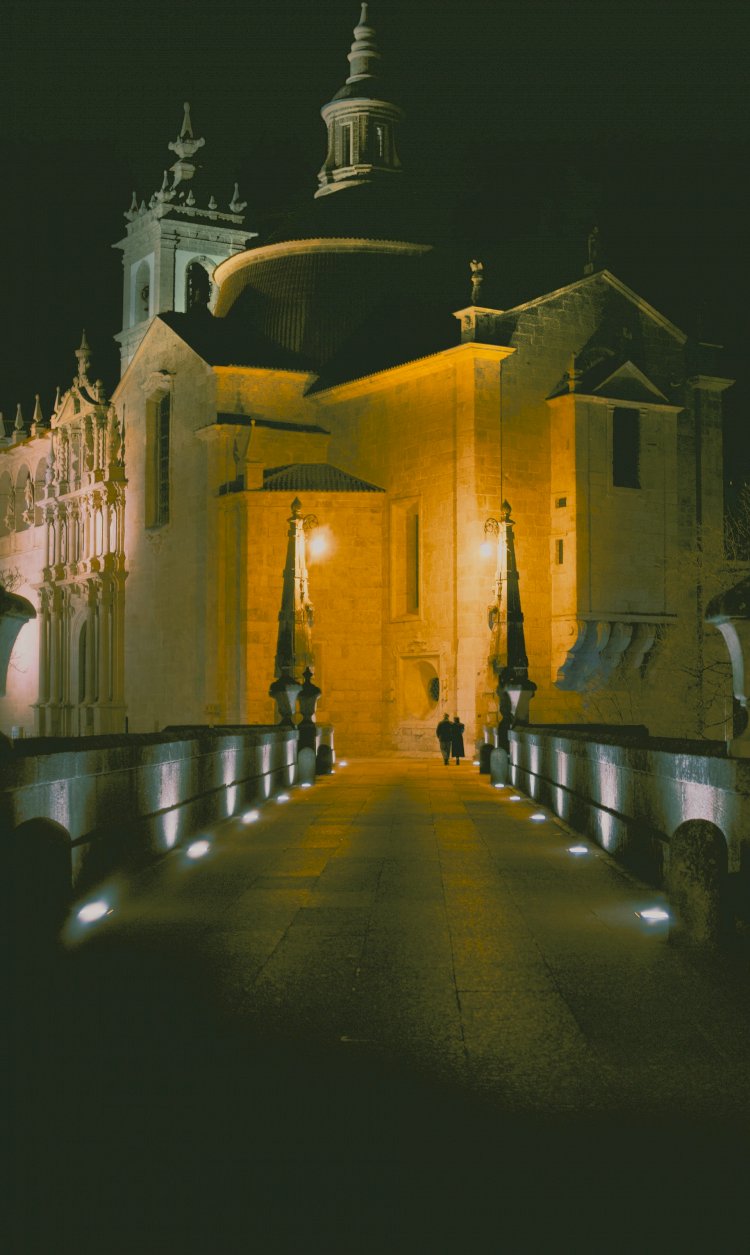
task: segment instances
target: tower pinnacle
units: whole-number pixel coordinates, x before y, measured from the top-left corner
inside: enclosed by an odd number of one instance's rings
[[[173,188],[193,177],[198,167],[191,161],[196,153],[206,143],[204,138],[195,139],[192,128],[189,103],[185,101],[182,127],[176,141],[168,143],[168,148],[177,155],[178,160],[172,165],[171,169],[174,175]]]

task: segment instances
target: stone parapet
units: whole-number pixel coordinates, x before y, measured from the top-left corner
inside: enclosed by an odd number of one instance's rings
[[[270,726],[171,728],[161,733],[77,738],[31,738],[17,742],[0,764],[0,827],[9,833],[23,825],[44,820],[64,831],[70,839],[73,883],[81,887],[121,867],[165,852],[203,826],[230,817],[253,800],[262,800],[293,781],[296,768],[297,732]]]
[[[750,762],[727,758],[724,744],[649,738],[636,730],[623,737],[613,728],[609,736],[600,730],[532,728],[511,731],[511,775],[518,787],[545,804],[571,826],[584,833],[653,883],[664,883],[669,869],[670,839],[681,824],[692,819],[714,824],[722,833],[727,844],[729,872],[739,874],[747,859],[747,844],[750,831]]]

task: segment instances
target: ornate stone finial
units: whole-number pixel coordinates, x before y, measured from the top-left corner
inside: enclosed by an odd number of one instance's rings
[[[35,435],[38,429],[44,427],[44,417],[41,409],[40,396],[39,394],[35,394],[35,405],[32,417],[31,430],[32,435]]]
[[[601,268],[601,242],[600,233],[598,225],[594,225],[587,238],[588,261],[584,268],[584,274],[589,275]]]
[[[480,292],[484,277],[484,267],[482,262],[473,258],[470,262],[471,284],[471,302],[474,306],[479,303]]]
[[[215,198],[212,193],[207,206],[210,211],[216,211],[218,208],[218,203]]]
[[[137,197],[134,189],[132,196],[131,203],[128,210],[123,214],[128,221],[133,221],[137,216],[139,211]]]
[[[82,338],[81,343],[75,354],[78,361],[78,370],[77,381],[82,384],[88,383],[88,370],[91,360],[91,356],[90,347],[87,341],[85,328],[82,333]]]
[[[206,143],[204,138],[195,139],[192,128],[189,103],[185,101],[182,126],[178,139],[168,145],[169,150],[176,154],[178,159],[171,168],[174,174],[173,190],[181,183],[193,177],[197,168],[192,160],[195,154]]]
[[[183,108],[184,108],[183,122],[179,137],[181,139],[194,139],[192,128],[190,114],[190,106],[189,102],[184,102]]]
[[[0,411],[0,440],[6,439],[7,435],[5,427],[5,423],[4,416],[2,411]]]
[[[20,401],[17,405],[14,427],[15,432],[25,432],[25,423],[23,417],[21,404]]]
[[[348,55],[350,66],[350,75],[346,82],[351,83],[365,77],[371,76],[378,73],[377,63],[380,59],[380,53],[375,41],[375,30],[368,22],[368,3],[362,3],[359,21],[353,32],[355,37]]]
[[[230,211],[237,214],[246,208],[248,202],[241,201],[239,195],[238,182],[235,182],[232,199],[229,205]]]
[[[58,409],[59,411],[61,400],[61,391],[59,386],[57,386],[54,400],[53,404],[52,411],[53,416],[56,416]]]

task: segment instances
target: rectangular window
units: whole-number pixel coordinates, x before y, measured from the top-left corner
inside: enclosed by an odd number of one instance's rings
[[[556,508],[563,508],[567,506],[567,498],[564,496],[555,499],[555,504]]]
[[[157,525],[162,525],[169,521],[169,469],[170,435],[169,427],[170,417],[170,397],[166,395],[160,399],[158,415],[157,446],[157,502],[156,517]]]
[[[352,162],[352,124],[342,124],[340,131],[341,155],[340,164],[344,166],[349,166]]]
[[[612,462],[613,486],[631,488],[640,488],[639,469],[640,439],[640,414],[638,410],[624,407],[616,407],[613,411]]]
[[[401,500],[391,503],[391,616],[396,619],[410,616],[419,616],[421,612],[421,531],[418,499]]]
[[[146,527],[160,527],[169,522],[170,432],[171,398],[168,392],[148,401],[146,419]]]
[[[406,614],[419,614],[419,584],[420,580],[419,559],[419,516],[416,505],[406,515],[406,534],[405,538],[406,546]]]
[[[562,565],[564,561],[564,543],[563,539],[557,539],[555,542],[555,559],[557,565]]]

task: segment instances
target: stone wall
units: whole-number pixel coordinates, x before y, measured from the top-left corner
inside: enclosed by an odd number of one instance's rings
[[[17,830],[35,832],[40,820],[56,828],[70,843],[73,884],[81,887],[122,866],[128,866],[168,850],[204,825],[232,816],[253,800],[261,800],[293,781],[296,767],[296,733],[271,726],[235,728],[176,728],[157,734],[79,738],[31,739],[18,742],[0,765],[0,829],[10,845]]]
[[[720,830],[727,845],[728,871],[744,881],[750,855],[750,762],[726,758],[724,747],[635,736],[627,739],[596,732],[529,728],[511,732],[511,775],[515,785],[550,808],[575,829],[587,835],[646,879],[658,884],[669,882],[671,837],[687,821],[701,821]]]

